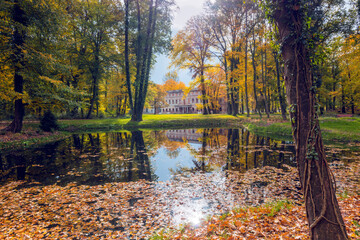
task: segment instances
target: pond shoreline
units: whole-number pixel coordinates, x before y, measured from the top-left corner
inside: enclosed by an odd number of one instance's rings
[[[265,118],[259,119],[257,115],[252,115],[248,117],[240,115],[235,117],[230,115],[224,115],[174,114],[172,115],[144,115],[144,120],[141,122],[131,122],[129,118],[107,119],[87,119],[65,120],[59,120],[59,131],[51,133],[45,133],[39,130],[38,121],[25,121],[22,133],[13,134],[3,133],[0,137],[0,149],[24,147],[63,139],[73,133],[101,131],[105,132],[122,130],[129,131],[145,129],[153,130],[174,129],[203,128],[235,128],[244,127],[251,132],[263,136],[269,136],[273,138],[291,141],[292,139],[290,122],[286,120],[282,120],[280,115],[272,115],[269,119]],[[360,118],[354,117],[344,118],[322,117],[320,121],[323,137],[325,144],[331,144],[335,143],[339,145],[347,144],[351,148],[355,149],[360,149]],[[2,128],[10,122],[2,121],[0,127]]]

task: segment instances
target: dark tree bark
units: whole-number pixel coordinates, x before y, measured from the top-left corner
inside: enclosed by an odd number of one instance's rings
[[[138,169],[138,178],[140,179],[144,179],[150,181],[152,180],[151,168],[151,164],[148,156],[144,141],[142,132],[140,131],[135,131],[131,132],[132,136],[131,143],[132,146],[131,151],[133,152],[134,146],[136,154],[134,158],[134,162],[136,163]]]
[[[268,119],[270,117],[269,112],[269,104],[267,96],[266,81],[266,51],[265,49],[265,53],[261,52],[261,59],[262,77],[263,87],[264,101],[265,111]],[[265,62],[264,59],[264,54],[265,56]]]
[[[146,31],[146,35],[145,42],[143,42],[141,23],[141,15],[140,4],[137,0],[137,10],[138,30],[137,49],[136,53],[137,57],[137,61],[136,66],[137,70],[135,84],[135,91],[134,96],[135,96],[132,116],[131,121],[135,121],[137,122],[142,121],[143,110],[145,103],[149,79],[151,62],[152,58],[153,44],[155,35],[156,23],[156,19],[158,4],[158,0],[155,0],[155,6],[153,0],[149,1],[149,13],[147,26]]]
[[[304,195],[307,217],[310,229],[311,239],[321,239],[325,240],[334,239],[348,239],[344,223],[335,194],[334,179],[330,171],[325,154],[319,124],[317,113],[318,107],[315,94],[313,90],[313,71],[309,56],[310,52],[302,39],[304,26],[304,10],[299,0],[274,0],[276,8],[273,15],[279,31],[279,36],[282,46],[282,54],[285,65],[285,80],[287,91],[287,98],[290,105],[290,115],[291,119],[296,152],[297,165]]]
[[[279,61],[278,56],[276,52],[273,53],[275,64],[276,62],[276,71],[277,85],[278,95],[280,106],[282,116],[283,120],[285,120],[287,119],[286,112],[286,103],[283,97],[280,81],[280,72]]]
[[[238,114],[239,102],[238,104],[239,99],[236,99],[234,94],[237,90],[234,83],[235,81],[233,74],[230,75],[229,84],[229,95],[230,99],[229,101],[230,105],[230,109],[229,110],[231,115],[235,116]],[[235,69],[235,65],[236,65],[235,61],[236,61],[234,57],[233,56],[230,60],[230,71],[232,74]],[[234,46],[232,50],[233,52],[235,51],[235,47]]]
[[[207,103],[206,98],[205,100],[206,94],[205,82],[204,75],[204,71],[202,68],[200,75],[201,84],[200,82],[201,88],[202,98],[203,110],[203,114],[205,115],[209,114]]]
[[[129,54],[129,0],[125,0],[125,66],[126,84],[127,88],[129,97],[129,103],[131,114],[133,111],[133,106],[134,108],[133,101],[133,100],[131,88],[130,69]]]
[[[345,93],[344,84],[342,84],[342,88],[341,93],[342,91],[341,102],[341,111],[342,113],[346,113],[346,106],[345,97]]]
[[[92,77],[92,82],[91,93],[92,95],[90,101],[90,105],[89,110],[86,117],[87,119],[91,118],[91,114],[92,114],[95,102],[97,103],[98,99],[99,89],[100,69],[100,56],[99,58],[100,52],[100,46],[96,44],[95,50],[94,53],[94,61],[93,66],[91,66],[90,70]]]
[[[12,38],[12,43],[11,45],[13,53],[12,57],[14,69],[14,89],[16,93],[21,94],[15,101],[15,105],[14,118],[10,125],[3,130],[14,132],[14,133],[21,132],[23,124],[24,111],[25,111],[24,105],[22,99],[24,79],[21,73],[24,63],[24,55],[22,49],[24,48],[26,35],[24,28],[27,26],[27,19],[24,11],[19,4],[19,0],[14,0],[12,12],[12,18],[14,26],[14,30]]]
[[[253,68],[253,87],[255,102],[255,108],[256,110],[259,114],[260,118],[262,118],[262,116],[259,104],[258,102],[257,93],[256,83],[257,79],[256,62],[255,57],[256,49],[255,32],[253,29],[253,45],[251,49],[252,64]]]
[[[248,51],[248,34],[246,34],[245,43],[245,48],[244,52],[245,56],[245,88],[245,101],[247,116],[248,117],[250,116],[249,105],[248,93],[247,84],[247,69]],[[245,20],[247,26],[247,13],[246,11]]]

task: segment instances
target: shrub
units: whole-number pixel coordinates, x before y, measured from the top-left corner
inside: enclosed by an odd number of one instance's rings
[[[44,115],[40,121],[40,129],[42,129],[44,131],[49,132],[55,130],[59,129],[58,128],[57,120],[53,113],[50,111],[46,111]]]

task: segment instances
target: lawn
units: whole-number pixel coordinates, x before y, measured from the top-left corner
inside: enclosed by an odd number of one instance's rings
[[[171,114],[157,115],[143,114],[143,121],[139,122],[134,122],[130,121],[130,118],[110,119],[101,119],[79,120],[63,120],[59,121],[60,127],[62,130],[71,131],[82,131],[105,130],[112,130],[121,129],[132,130],[144,128],[157,129],[203,127],[217,127],[236,126],[239,122],[240,117],[236,117],[228,115],[224,115],[216,114],[212,115],[190,114]]]

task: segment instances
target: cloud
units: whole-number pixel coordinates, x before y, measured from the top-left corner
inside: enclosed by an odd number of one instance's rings
[[[178,5],[179,9],[176,11],[174,20],[173,24],[173,28],[174,32],[179,30],[185,27],[187,21],[193,16],[201,14],[203,11],[203,7],[206,0],[176,0],[176,4]]]

